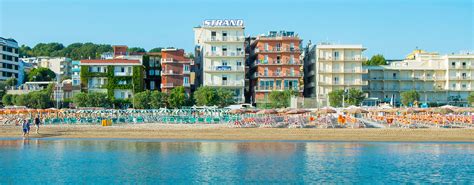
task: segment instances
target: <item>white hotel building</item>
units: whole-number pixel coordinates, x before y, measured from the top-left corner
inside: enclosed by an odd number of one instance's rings
[[[244,41],[245,41],[243,20],[205,20],[202,25],[194,28],[196,49],[195,54],[195,61],[197,65],[199,74],[197,76],[198,80],[202,82],[201,86],[209,86],[229,89],[234,92],[236,102],[240,103],[244,102],[245,74],[245,63]]]
[[[363,80],[362,76],[367,73],[367,69],[362,68],[362,63],[368,59],[363,56],[363,51],[367,49],[361,45],[331,44],[323,43],[321,44],[314,45],[307,47],[304,53],[305,88],[304,92],[305,96],[315,98],[318,103],[318,106],[329,106],[328,95],[332,90],[349,89],[353,88],[362,90],[362,87],[368,85],[367,81]]]
[[[18,44],[15,40],[10,38],[6,39],[2,37],[0,37],[0,80],[3,81],[13,77],[15,78],[19,78],[19,49]]]
[[[434,53],[420,52],[421,50],[408,59],[392,62],[388,65],[378,66],[367,66],[369,73],[365,78],[369,81],[369,85],[363,88],[368,94],[369,98],[376,99],[383,102],[390,102],[392,98],[397,105],[400,101],[400,93],[411,90],[416,90],[420,95],[420,103],[434,102],[442,104],[448,104],[462,106],[467,104],[467,97],[469,93],[474,91],[474,54],[463,54],[441,55]]]

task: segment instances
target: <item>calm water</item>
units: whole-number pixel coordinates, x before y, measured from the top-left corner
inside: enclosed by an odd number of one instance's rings
[[[216,183],[220,184],[235,183],[318,183],[325,182],[350,183],[401,183],[405,182],[436,183],[452,182],[469,184],[474,182],[474,144],[466,143],[398,143],[376,142],[263,142],[195,141],[143,140],[85,140],[67,139],[15,140],[2,139],[0,143],[0,184],[16,183],[21,184],[54,183],[88,183],[99,184],[122,183],[171,183],[175,182],[186,183]]]

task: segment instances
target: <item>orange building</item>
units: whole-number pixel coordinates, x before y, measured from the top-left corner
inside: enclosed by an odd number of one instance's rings
[[[303,86],[302,79],[303,75],[302,68],[303,63],[300,59],[301,51],[300,47],[301,43],[301,39],[293,32],[282,31],[278,32],[272,31],[267,35],[258,36],[250,45],[251,50],[250,63],[250,71],[251,75],[250,84],[250,95],[252,96],[251,101],[259,106],[265,105],[269,103],[268,96],[271,91],[280,91],[289,90],[296,91],[301,97],[303,90]]]
[[[160,52],[162,56],[161,61],[162,72],[161,77],[161,86],[162,92],[168,92],[175,87],[184,86],[187,93],[190,94],[191,92],[192,79],[191,78],[192,74],[191,73],[191,68],[194,64],[193,60],[185,56],[185,53],[183,49],[164,49]]]

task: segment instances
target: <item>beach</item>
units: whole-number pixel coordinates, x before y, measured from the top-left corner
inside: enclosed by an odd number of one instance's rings
[[[30,134],[30,138],[83,138],[152,139],[189,139],[212,140],[281,140],[304,141],[438,141],[461,142],[474,142],[474,129],[413,129],[385,128],[377,129],[369,128],[355,129],[347,128],[325,129],[303,128],[294,129],[290,128],[230,128],[226,125],[220,124],[124,124],[120,125],[104,127],[96,125],[49,125],[40,127],[40,134],[36,134],[33,126]],[[0,125],[0,138],[21,138],[21,130],[19,126],[5,125]]]

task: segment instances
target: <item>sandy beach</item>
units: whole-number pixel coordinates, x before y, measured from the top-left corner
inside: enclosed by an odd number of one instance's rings
[[[87,125],[54,125],[42,126],[40,130],[40,134],[36,134],[33,126],[30,134],[30,138],[122,138],[145,139],[199,139],[222,140],[303,140],[326,141],[453,141],[474,142],[474,129],[402,129],[398,128],[378,129],[316,129],[310,128],[304,129],[274,128],[229,128],[225,125],[196,124],[192,125],[174,124],[142,124],[138,125],[126,124],[127,125],[111,126],[107,127]],[[20,127],[3,125],[0,128],[0,138],[21,138],[21,133]]]

